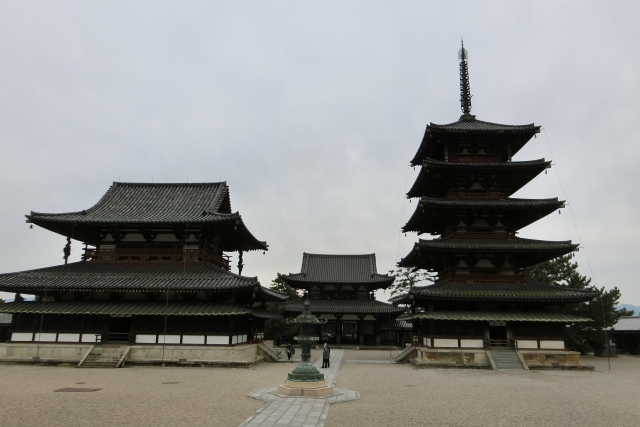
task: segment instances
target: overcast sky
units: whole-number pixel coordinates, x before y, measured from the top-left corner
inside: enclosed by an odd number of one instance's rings
[[[0,242],[0,273],[60,265],[65,238],[35,226],[30,230],[23,216],[31,211],[64,212],[86,209],[95,204],[113,182],[228,182],[233,210],[241,213],[250,232],[270,245],[269,251],[246,254],[244,273],[268,285],[277,273],[300,272],[302,253],[377,254],[378,272],[386,272],[408,253],[418,236],[398,232],[417,206],[404,198],[418,171],[408,167],[429,122],[442,124],[456,121],[460,115],[457,51],[462,37],[468,50],[473,112],[479,120],[510,124],[536,123],[545,129],[516,156],[515,160],[547,158],[555,165],[520,191],[515,196],[567,199],[569,207],[521,231],[520,237],[580,242],[576,257],[582,274],[593,277],[600,287],[620,287],[623,303],[640,305],[638,274],[640,147],[637,125],[640,59],[640,3],[633,1],[442,1],[242,1],[0,1]],[[73,260],[80,257],[80,243],[74,242]]]

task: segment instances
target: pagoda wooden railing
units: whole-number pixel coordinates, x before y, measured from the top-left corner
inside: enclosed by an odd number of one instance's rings
[[[522,282],[526,281],[526,277],[521,275],[511,275],[489,274],[440,274],[438,280],[462,281],[483,282]]]
[[[453,163],[496,163],[501,162],[499,158],[495,156],[481,155],[462,155],[458,156],[453,156],[449,158],[449,161]]]
[[[461,199],[484,200],[500,200],[507,199],[507,197],[504,193],[500,192],[493,192],[489,191],[485,192],[463,191],[451,191],[447,193],[447,198],[457,199]]]
[[[106,261],[131,262],[135,261],[156,262],[164,262],[169,261],[178,262],[210,262],[226,270],[230,270],[230,260],[228,256],[207,248],[187,249],[176,248],[172,249],[150,248],[135,248],[127,249],[123,248],[107,249],[100,248],[96,249],[90,248],[86,248],[82,257],[82,261]]]
[[[499,232],[494,231],[488,232],[474,232],[464,231],[460,232],[452,231],[448,231],[450,232],[443,233],[442,237],[450,238],[479,239],[506,239],[515,237],[515,233]]]

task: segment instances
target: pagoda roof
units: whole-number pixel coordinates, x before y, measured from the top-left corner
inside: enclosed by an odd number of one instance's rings
[[[407,194],[408,197],[429,196],[445,192],[448,176],[467,175],[471,172],[476,173],[493,173],[503,175],[501,181],[511,195],[529,182],[532,178],[551,166],[551,161],[547,161],[543,158],[535,160],[512,162],[473,163],[461,162],[447,162],[428,158],[423,161],[418,177]],[[512,179],[505,179],[508,175]]]
[[[283,316],[276,313],[271,313],[264,310],[256,310],[243,306],[232,304],[198,303],[184,302],[171,302],[167,304],[163,302],[126,302],[104,301],[48,301],[44,302],[38,301],[5,303],[0,306],[0,311],[4,313],[58,314],[73,315],[107,315],[126,316],[137,315],[160,316],[245,316],[249,315],[262,318],[278,318]]]
[[[56,266],[19,272],[0,274],[0,291],[26,293],[49,291],[77,291],[86,292],[91,291],[114,292],[161,292],[167,290],[185,292],[224,293],[245,292],[254,292],[266,300],[279,301],[286,301],[286,295],[262,287],[256,277],[240,276],[209,263],[135,262],[114,262],[83,261]]]
[[[426,312],[412,314],[400,317],[400,320],[416,320],[420,319],[425,320],[470,321],[500,321],[523,322],[548,322],[571,323],[592,322],[592,319],[582,317],[569,314],[544,312],[493,312],[471,311],[428,311]]]
[[[403,313],[405,309],[386,303],[375,300],[327,300],[321,299],[319,300],[310,300],[310,310],[314,315],[327,314],[394,314]],[[281,304],[285,311],[296,313],[303,311],[303,299],[299,299],[291,302],[285,302]]]
[[[596,295],[585,290],[571,288],[563,286],[556,286],[539,283],[521,282],[511,282],[507,280],[503,282],[473,282],[444,280],[431,285],[414,287],[411,291],[395,298],[391,301],[397,304],[409,303],[413,299],[417,300],[462,301],[492,301],[497,302],[512,301],[535,302],[583,302],[591,300]]]
[[[511,198],[498,200],[434,198],[422,197],[412,216],[403,228],[402,232],[429,232],[439,234],[443,229],[447,216],[441,212],[461,210],[470,211],[496,211],[500,212],[515,211],[520,213],[517,217],[510,218],[511,225],[517,230],[530,224],[558,209],[564,207],[564,201],[560,201],[556,198],[542,199],[527,199]]]
[[[517,125],[510,125],[488,122],[475,119],[476,116],[470,115],[462,115],[458,121],[447,124],[438,124],[430,123],[426,128],[425,133],[418,150],[411,162],[411,166],[416,166],[421,164],[423,159],[434,155],[437,149],[436,144],[441,144],[441,140],[448,138],[456,138],[467,135],[479,135],[488,136],[496,140],[505,140],[511,143],[512,147],[512,155],[518,151],[536,134],[540,132],[540,127],[533,124]]]
[[[229,190],[226,182],[210,183],[130,183],[114,182],[100,200],[92,207],[81,211],[62,213],[44,213],[32,211],[27,217],[29,221],[53,232],[94,244],[99,240],[99,230],[119,227],[142,228],[171,228],[177,226],[202,229],[207,227],[213,229],[223,229],[229,233],[229,228],[233,228],[233,232],[222,244],[221,250],[267,250],[266,242],[259,241],[246,229],[238,212],[232,214],[230,205]]]
[[[442,238],[429,240],[420,239],[414,246],[411,252],[397,264],[401,267],[415,267],[438,271],[442,265],[442,255],[451,254],[507,254],[518,258],[519,266],[533,265],[574,251],[580,245],[567,241],[549,241],[519,238],[497,239],[467,238]]]
[[[301,272],[281,276],[286,283],[294,287],[298,286],[307,287],[311,284],[348,284],[371,285],[378,287],[387,287],[396,279],[392,276],[377,273],[375,254],[351,255],[315,254],[303,253],[303,258]]]

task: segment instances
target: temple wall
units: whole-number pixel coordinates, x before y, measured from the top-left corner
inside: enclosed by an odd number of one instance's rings
[[[258,354],[257,344],[245,344],[231,347],[216,347],[187,345],[132,345],[124,364],[156,364],[165,363],[187,365],[191,364],[234,365],[246,365],[262,361],[265,357]],[[0,363],[34,363],[33,357],[39,357],[39,363],[62,364],[77,364],[91,347],[91,344],[57,343],[0,343]]]
[[[33,357],[39,357],[41,361],[56,361],[56,363],[68,363],[77,364],[85,353],[91,348],[91,344],[69,344],[47,343],[38,344],[34,343],[4,343],[0,345],[0,362],[14,362],[18,363],[33,362]]]
[[[540,369],[564,367],[583,367],[580,363],[580,353],[571,351],[536,350],[527,351],[521,350],[520,352],[530,369]]]
[[[140,346],[133,345],[131,349],[125,363],[144,364],[155,363],[165,361],[178,362],[182,359],[182,363],[209,363],[232,362],[249,362],[257,360],[257,345],[242,345],[234,347],[218,347],[214,348],[208,347],[171,345],[159,346],[158,345],[150,346],[146,345]]]
[[[416,357],[410,361],[416,366],[429,367],[433,367],[482,368],[491,369],[491,363],[484,349],[441,349],[420,347],[416,349]],[[580,363],[580,353],[576,352],[560,350],[518,350],[529,369],[581,369],[592,370],[593,366],[585,366]]]
[[[490,368],[490,364],[486,354],[485,350],[481,349],[476,350],[472,349],[467,350],[457,349],[441,349],[425,348],[417,348],[417,356],[411,361],[415,365],[422,366],[445,367],[459,367],[482,368]]]

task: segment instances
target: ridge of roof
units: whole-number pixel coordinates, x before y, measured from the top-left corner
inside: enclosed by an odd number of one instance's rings
[[[300,273],[290,273],[281,276],[286,280],[310,282],[337,283],[376,283],[390,281],[390,283],[395,279],[391,276],[377,273],[377,269],[375,253],[365,254],[314,254],[303,252],[303,257],[301,269]]]
[[[436,124],[432,122],[427,126],[427,129],[453,131],[497,131],[508,131],[515,132],[530,131],[534,130],[539,131],[540,126],[537,126],[533,123],[521,125],[510,125],[484,121],[475,119],[475,116],[468,116],[462,115],[458,121],[445,124]]]
[[[229,190],[226,182],[206,183],[131,183],[113,182],[112,184],[97,202],[89,208],[77,211],[58,213],[50,213],[33,211],[26,217],[32,220],[55,220],[59,218],[83,222],[114,222],[113,218],[100,218],[99,215],[113,215],[114,213],[131,217],[139,214],[141,217],[125,220],[126,221],[175,222],[173,221],[185,222],[185,215],[191,216],[190,221],[202,222],[202,218],[210,215],[231,219],[240,217],[238,212],[234,213],[218,212],[225,199],[229,199]],[[171,198],[166,192],[159,198],[157,193],[163,189],[175,190],[184,189],[202,189],[198,202],[203,202],[201,206],[193,207],[193,202],[189,205],[184,203],[180,199],[180,194],[170,190]],[[160,214],[168,212],[175,215],[170,209],[181,210],[181,217],[174,220],[163,218]],[[135,203],[124,203],[127,210],[123,213],[117,211],[124,207],[119,205],[132,199]],[[128,190],[136,191],[132,194]],[[139,211],[132,215],[135,210]]]
[[[472,168],[476,169],[480,168],[503,167],[533,166],[536,166],[551,162],[543,158],[531,160],[502,162],[479,162],[475,163],[471,162],[451,162],[433,159],[426,157],[423,162],[423,166],[443,166],[459,168]]]

